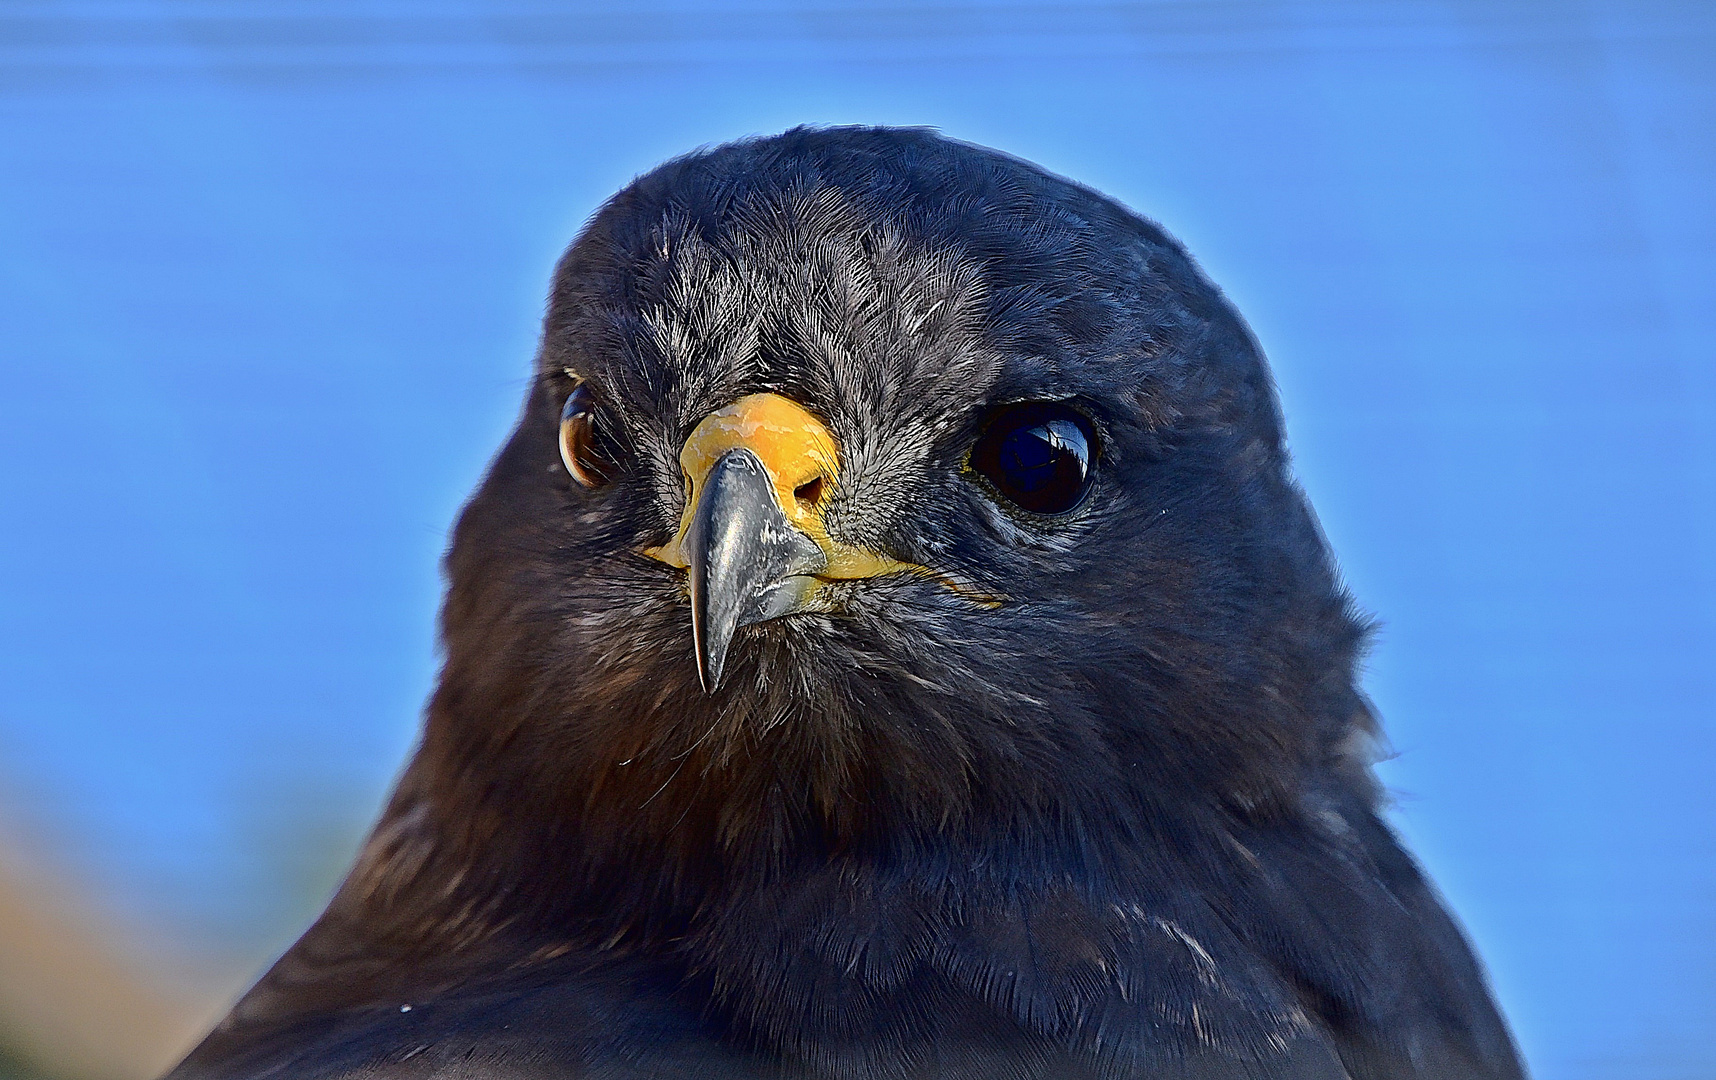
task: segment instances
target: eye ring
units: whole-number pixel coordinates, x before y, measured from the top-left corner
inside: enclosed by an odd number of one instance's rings
[[[575,378],[574,385],[562,408],[559,430],[559,448],[562,462],[568,473],[585,489],[594,489],[604,486],[618,470],[612,455],[606,450],[601,432],[598,428],[597,407],[594,395],[583,378]]]
[[[1086,414],[1061,401],[1027,401],[1004,405],[991,412],[967,459],[967,469],[981,478],[991,490],[1016,508],[1044,517],[1061,517],[1074,511],[1084,502],[1092,488],[1100,444],[1095,424]]]

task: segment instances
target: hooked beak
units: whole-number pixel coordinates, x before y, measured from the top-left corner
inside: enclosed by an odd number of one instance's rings
[[[774,498],[766,468],[754,452],[741,446],[725,453],[707,476],[683,543],[689,555],[693,637],[702,686],[709,692],[719,685],[726,652],[736,629],[796,610],[818,583],[811,575],[827,566],[827,556],[807,535],[794,528]]]
[[[837,444],[825,426],[795,402],[774,393],[744,397],[705,418],[686,441],[679,459],[690,484],[680,530],[666,546],[644,550],[646,555],[689,571],[694,645],[701,683],[708,693],[719,687],[729,645],[737,629],[801,610],[824,582],[925,569],[831,539],[821,516],[840,468]]]

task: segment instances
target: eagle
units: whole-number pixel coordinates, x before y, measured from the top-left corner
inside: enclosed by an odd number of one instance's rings
[[[1521,1062],[1471,947],[1389,825],[1374,767],[1379,728],[1355,672],[1368,635],[1287,458],[1280,409],[1261,349],[1233,307],[1165,231],[1101,194],[1009,156],[915,128],[801,128],[691,153],[640,177],[602,206],[556,266],[533,376],[517,425],[458,519],[445,563],[444,661],[415,754],[328,909],[170,1076],[175,1080],[450,1078],[961,1080],[1522,1078]]]

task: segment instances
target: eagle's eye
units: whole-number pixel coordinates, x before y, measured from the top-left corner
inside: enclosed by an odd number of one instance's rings
[[[985,478],[1001,495],[1026,511],[1046,515],[1064,514],[1079,506],[1092,484],[1092,464],[1098,444],[1093,425],[1085,415],[1062,403],[1037,401],[1006,405],[993,413],[969,457],[970,468]]]
[[[566,469],[582,486],[593,489],[604,485],[615,473],[616,467],[598,428],[596,402],[587,384],[580,379],[568,396],[562,409],[559,436],[560,453]]]

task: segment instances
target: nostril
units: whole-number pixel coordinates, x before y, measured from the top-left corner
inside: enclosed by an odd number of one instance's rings
[[[824,482],[822,476],[818,476],[794,489],[794,496],[801,502],[813,507],[819,502],[823,494]]]

